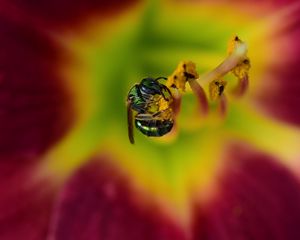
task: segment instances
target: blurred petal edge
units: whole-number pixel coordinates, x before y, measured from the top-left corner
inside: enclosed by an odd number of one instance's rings
[[[51,182],[51,180],[45,177],[37,177],[36,172],[36,161],[31,159],[7,159],[4,161],[0,161],[0,190],[1,194],[0,203],[0,240],[18,240],[22,239],[31,240],[38,240],[45,239],[48,233],[49,221],[51,215],[53,202],[56,192],[56,187]]]
[[[218,239],[219,240],[235,239],[244,240],[248,239],[263,240],[269,239],[284,240],[289,240],[300,239],[299,225],[300,217],[300,185],[297,178],[286,168],[274,159],[262,153],[255,152],[247,148],[237,145],[231,149],[226,162],[227,165],[218,179],[218,191],[206,205],[200,207],[195,221],[194,228],[197,240],[203,239],[208,240]]]
[[[60,194],[50,232],[49,240],[66,240],[70,239],[79,240],[91,240],[95,239],[116,240],[137,240],[141,239],[148,240],[181,240],[185,239],[182,231],[166,216],[153,204],[140,199],[138,195],[131,189],[130,185],[126,179],[120,172],[109,163],[109,157],[103,156],[93,160],[76,172],[67,182]]]
[[[28,155],[35,156],[43,153],[64,135],[72,122],[73,114],[69,94],[57,70],[61,52],[59,46],[46,35],[33,27],[17,21],[0,16],[0,130],[1,134],[0,139],[0,159],[13,155],[16,156]]]

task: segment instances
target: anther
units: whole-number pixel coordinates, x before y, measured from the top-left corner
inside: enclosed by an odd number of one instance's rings
[[[210,83],[209,87],[210,99],[213,101],[217,100],[223,93],[225,89],[225,87],[227,84],[227,82],[221,79],[217,80],[215,80]]]
[[[250,64],[250,60],[247,58],[246,58],[232,70],[232,72],[236,77],[238,81],[237,85],[232,92],[235,96],[240,97],[244,95],[248,88],[249,82],[249,75],[248,73],[251,66]]]
[[[217,101],[217,105],[218,105],[217,109],[221,117],[223,118],[226,116],[227,110],[227,99],[225,94],[224,91],[227,84],[227,82],[221,79],[219,79],[211,82],[209,86],[210,99],[213,101]]]
[[[181,61],[171,76],[169,76],[166,85],[167,87],[171,87],[175,86],[180,92],[185,92],[185,86],[187,81],[196,79],[197,77],[198,79],[198,74],[196,70],[196,66],[193,62],[189,61]]]

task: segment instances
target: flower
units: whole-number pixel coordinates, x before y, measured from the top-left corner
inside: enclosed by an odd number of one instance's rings
[[[238,239],[299,239],[300,202],[299,171],[300,115],[297,108],[300,101],[298,80],[299,44],[299,4],[295,1],[263,1],[255,3],[248,1],[160,1],[55,1],[30,1],[2,0],[0,6],[0,127],[0,239],[56,240],[63,239],[87,239],[124,240],[147,239],[151,240]],[[234,76],[225,77],[228,110],[222,119],[211,102],[208,115],[204,119],[194,115],[194,99],[192,94],[183,97],[176,135],[163,139],[151,139],[136,133],[137,143],[132,147],[127,138],[125,96],[130,86],[145,76],[169,76],[180,60],[191,60],[196,63],[201,78],[224,59],[227,39],[236,33],[248,44],[251,67],[248,91],[240,98],[231,97],[228,91],[237,84]],[[209,84],[204,89],[208,93]]]

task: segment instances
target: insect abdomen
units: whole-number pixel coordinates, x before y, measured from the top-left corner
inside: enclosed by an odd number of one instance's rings
[[[171,131],[171,130],[173,126],[173,121],[169,120],[137,120],[136,118],[135,123],[136,126],[144,135],[154,137],[158,137],[162,136]]]

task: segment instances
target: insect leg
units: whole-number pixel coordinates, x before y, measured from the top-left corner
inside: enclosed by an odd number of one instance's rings
[[[134,144],[134,140],[133,127],[133,115],[131,107],[131,104],[128,100],[127,102],[127,115],[128,131],[128,136],[131,144]]]

